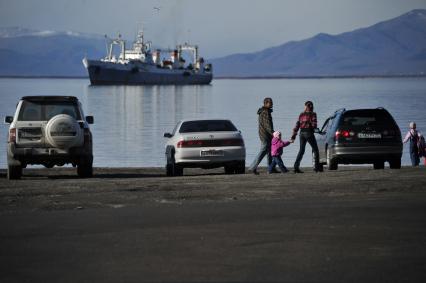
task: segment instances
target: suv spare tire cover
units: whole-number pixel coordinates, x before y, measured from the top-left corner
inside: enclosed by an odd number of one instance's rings
[[[71,147],[80,146],[83,144],[83,133],[81,128],[77,121],[72,117],[68,115],[64,114],[60,114],[51,118],[48,122],[45,129],[47,142],[52,146],[62,149],[67,149]]]

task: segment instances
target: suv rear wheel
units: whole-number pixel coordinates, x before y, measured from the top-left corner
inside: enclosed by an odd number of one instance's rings
[[[7,175],[7,179],[11,180],[16,179],[20,179],[22,175],[22,166],[16,166],[8,165]]]
[[[93,175],[93,160],[89,159],[81,159],[79,163],[78,165],[77,163],[77,172],[79,177],[85,178],[92,177]]]

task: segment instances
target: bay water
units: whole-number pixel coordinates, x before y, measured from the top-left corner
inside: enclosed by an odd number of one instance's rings
[[[245,141],[247,151],[246,166],[252,162],[260,147],[257,126],[257,111],[266,96],[274,99],[273,119],[275,129],[283,132],[283,139],[289,139],[298,116],[303,110],[305,100],[313,101],[318,115],[319,127],[337,109],[371,108],[384,107],[392,114],[400,127],[403,135],[407,132],[409,121],[416,121],[420,132],[426,132],[426,78],[300,79],[224,79],[214,80],[211,85],[199,86],[91,86],[88,79],[40,79],[0,78],[0,116],[13,115],[18,101],[22,96],[35,95],[68,95],[78,97],[82,104],[85,115],[93,115],[96,123],[91,126],[94,143],[94,167],[162,167],[166,164],[164,155],[166,139],[162,137],[165,132],[171,132],[178,121],[182,119],[226,118],[231,120],[242,133]],[[2,124],[0,128],[0,168],[7,168],[6,148],[8,125]],[[283,160],[287,166],[292,167],[300,145],[296,139],[295,143],[284,149]],[[312,160],[309,144],[301,166],[311,166]],[[410,164],[408,146],[404,144],[403,165]],[[266,165],[266,159],[261,165]]]

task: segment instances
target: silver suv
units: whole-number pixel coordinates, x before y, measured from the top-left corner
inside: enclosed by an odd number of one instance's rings
[[[22,169],[31,164],[39,164],[43,165],[47,168],[51,168],[56,165],[61,166],[70,162],[75,168],[77,165],[77,172],[80,177],[91,177],[93,170],[92,136],[88,124],[93,124],[93,116],[88,116],[84,117],[81,104],[76,97],[70,96],[25,96],[18,102],[15,115],[5,117],[5,122],[10,124],[9,130],[7,152],[7,158],[8,168],[7,173],[8,179],[19,179],[22,175]]]

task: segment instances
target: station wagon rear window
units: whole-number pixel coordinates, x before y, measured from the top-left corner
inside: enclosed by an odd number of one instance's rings
[[[353,111],[349,111],[344,114],[342,122],[342,126],[365,126],[386,125],[393,125],[395,124],[393,119],[387,112],[379,110],[378,111],[366,110],[357,110]]]
[[[18,118],[19,121],[48,121],[53,117],[59,114],[66,114],[76,119],[77,120],[81,120],[81,116],[76,104],[71,102],[45,102],[23,101]]]
[[[236,127],[229,121],[227,120],[204,120],[202,121],[189,121],[182,123],[181,127],[180,128],[179,133],[201,132],[205,132],[228,131],[237,131]]]

